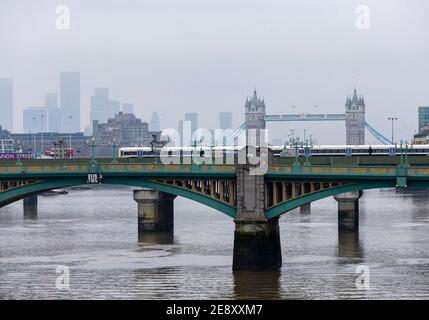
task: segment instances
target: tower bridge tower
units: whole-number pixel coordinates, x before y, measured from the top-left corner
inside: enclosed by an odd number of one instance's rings
[[[251,99],[247,98],[245,105],[245,127],[249,146],[250,145],[260,145],[261,141],[261,133],[266,127],[265,122],[266,108],[265,103],[263,98],[258,97],[257,93],[255,88],[253,95]],[[255,134],[251,134],[252,130],[256,132],[256,136]],[[262,136],[262,140],[267,137]]]
[[[345,114],[346,116],[346,145],[365,145],[365,104],[363,96],[359,97],[355,88],[354,93],[352,98],[348,97],[345,104],[346,110]]]

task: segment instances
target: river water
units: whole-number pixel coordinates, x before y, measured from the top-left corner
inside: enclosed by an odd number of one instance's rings
[[[39,197],[39,212],[37,220],[23,220],[21,201],[0,209],[0,299],[224,299],[249,298],[284,299],[429,299],[429,199],[427,194],[404,195],[389,191],[366,191],[360,202],[360,234],[338,234],[337,225],[336,202],[331,198],[312,203],[312,215],[302,215],[296,210],[283,215],[280,220],[283,266],[279,272],[245,272],[235,273],[231,272],[234,224],[230,218],[205,206],[180,198],[175,199],[175,233],[139,238],[137,232],[137,206],[132,197],[131,188],[115,189],[73,190],[68,195]],[[69,268],[69,289],[56,285],[57,277],[64,277],[63,269],[56,271],[59,265]],[[357,268],[364,268],[367,287],[356,287]]]

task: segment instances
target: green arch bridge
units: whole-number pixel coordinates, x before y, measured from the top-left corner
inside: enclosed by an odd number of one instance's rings
[[[415,188],[429,188],[429,163],[408,164],[407,159],[392,157],[396,160],[388,164],[379,163],[368,165],[359,160],[354,163],[336,163],[330,159],[329,163],[311,164],[307,162],[271,163],[264,175],[252,175],[250,165],[185,164],[175,165],[166,165],[159,163],[120,161],[108,159],[98,160],[71,159],[55,160],[33,160],[22,163],[4,162],[0,163],[0,207],[22,199],[26,199],[49,190],[91,183],[134,186],[149,189],[136,192],[152,192],[151,196],[134,195],[139,205],[139,223],[146,224],[145,231],[158,231],[164,228],[172,228],[171,221],[166,223],[165,212],[173,208],[163,205],[175,198],[162,197],[163,194],[184,197],[208,206],[231,217],[236,225],[234,245],[233,268],[237,270],[243,270],[275,268],[281,266],[281,255],[278,225],[278,218],[286,212],[326,197],[335,196],[339,204],[339,230],[358,231],[358,203],[361,190],[380,188],[410,187]]]

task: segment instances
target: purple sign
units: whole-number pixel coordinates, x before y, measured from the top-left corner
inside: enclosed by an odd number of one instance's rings
[[[32,157],[34,156],[30,153],[0,153],[0,160],[16,160],[20,159],[21,160],[26,160],[34,158]]]

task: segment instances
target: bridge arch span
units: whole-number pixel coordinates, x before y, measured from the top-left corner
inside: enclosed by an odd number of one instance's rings
[[[271,219],[278,217],[286,213],[291,210],[298,208],[303,205],[309,203],[317,201],[325,198],[349,192],[364,190],[384,188],[394,188],[395,184],[390,181],[374,181],[376,182],[371,182],[355,183],[318,191],[304,195],[277,205],[265,210],[265,214],[266,218]],[[420,186],[423,187],[429,188],[429,185],[425,186]]]
[[[236,216],[236,208],[233,207],[219,200],[172,185],[168,185],[152,181],[145,180],[140,178],[128,177],[107,177],[103,180],[103,184],[112,185],[124,185],[136,187],[143,187],[171,194],[192,200],[217,210],[233,218]],[[61,178],[37,182],[4,191],[0,193],[0,207],[13,203],[29,196],[39,194],[54,189],[69,187],[86,184],[86,178]]]

